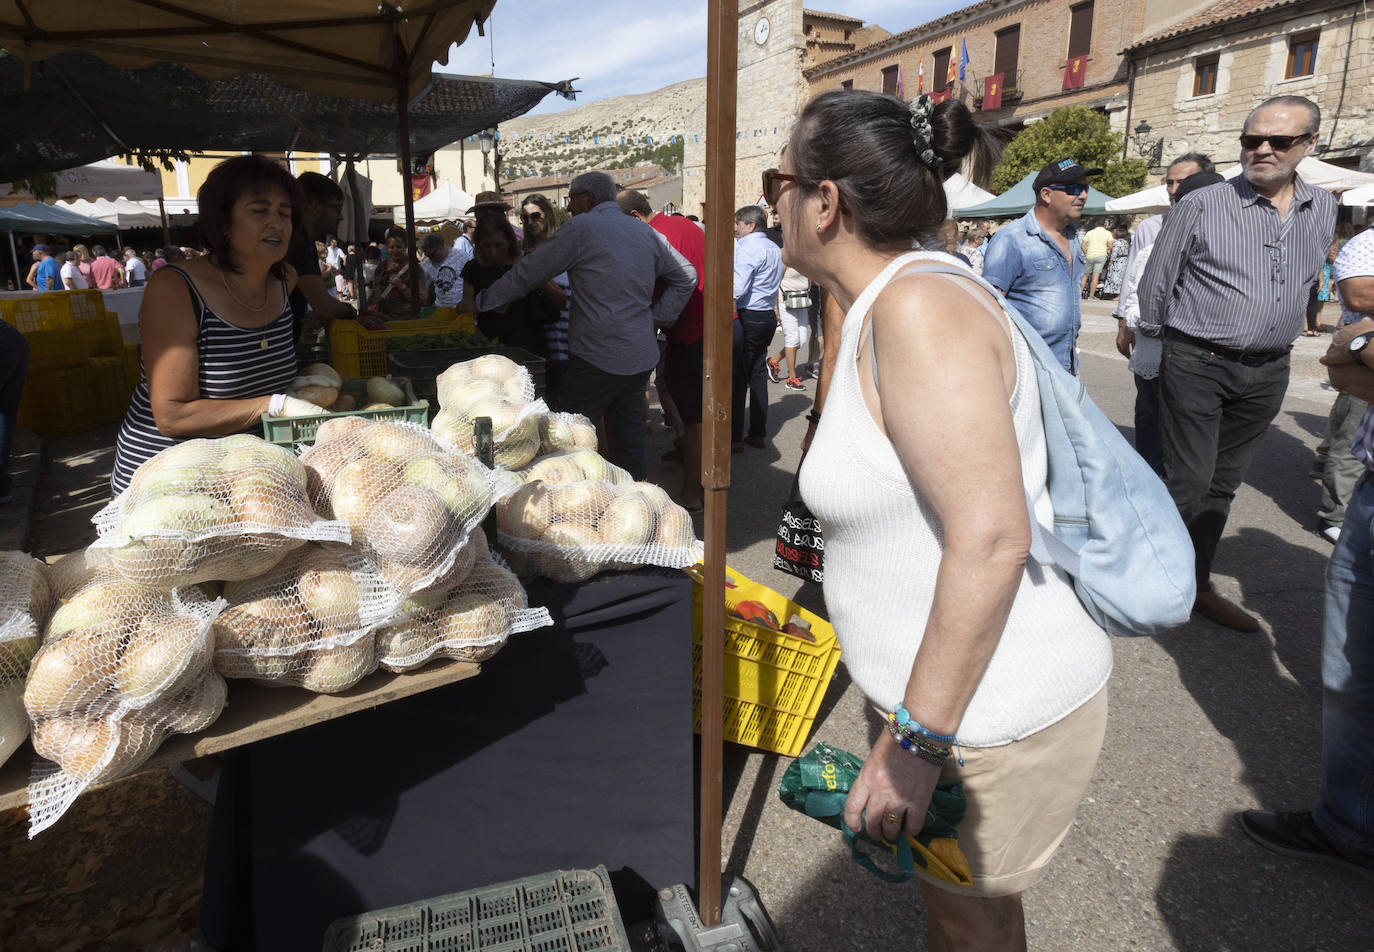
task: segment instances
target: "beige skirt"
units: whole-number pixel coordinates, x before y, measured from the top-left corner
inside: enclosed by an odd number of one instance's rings
[[[1092,777],[1104,740],[1108,706],[1108,689],[1104,686],[1097,694],[1061,720],[1020,741],[996,747],[962,749],[963,767],[953,757],[942,771],[941,780],[961,780],[967,802],[966,815],[958,826],[958,843],[969,862],[974,884],[965,888],[915,871],[922,880],[953,893],[974,896],[1002,896],[1020,893],[1037,881],[1072,825],[1078,805]]]

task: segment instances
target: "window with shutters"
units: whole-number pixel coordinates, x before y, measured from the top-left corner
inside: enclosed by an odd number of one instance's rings
[[[1196,97],[1215,94],[1216,90],[1217,77],[1219,66],[1219,53],[1213,53],[1208,55],[1198,57],[1195,62],[1195,70],[1193,96]]]
[[[1296,34],[1289,38],[1288,57],[1285,78],[1292,78],[1311,75],[1315,72],[1315,64],[1318,46],[1319,31],[1311,31],[1306,33]]]
[[[1079,56],[1089,55],[1091,50],[1094,4],[1091,0],[1070,6],[1070,25],[1067,58],[1072,59]]]
[[[996,40],[993,72],[1003,74],[1003,88],[1009,91],[1019,89],[1017,74],[1019,55],[1020,24],[997,31],[995,35]]]
[[[951,56],[952,48],[947,47],[934,53],[933,90],[937,92],[944,90],[949,84],[946,80]]]
[[[894,65],[889,67],[883,68],[881,72],[882,82],[882,92],[887,95],[895,95],[897,91],[897,84],[899,67]]]

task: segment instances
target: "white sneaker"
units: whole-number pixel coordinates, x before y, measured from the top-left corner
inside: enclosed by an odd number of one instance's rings
[[[1321,531],[1321,535],[1328,541],[1334,544],[1338,541],[1341,530],[1341,526],[1331,525],[1327,525]]]

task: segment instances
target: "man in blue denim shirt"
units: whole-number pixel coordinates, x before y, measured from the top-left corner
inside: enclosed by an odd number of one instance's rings
[[[1049,163],[1034,179],[1035,206],[1021,218],[997,231],[984,252],[983,277],[1002,292],[1032,327],[1036,329],[1068,372],[1077,373],[1075,345],[1081,322],[1080,307],[1084,262],[1077,222],[1087,199],[1087,177],[1101,173],[1101,169],[1086,169],[1071,158]]]

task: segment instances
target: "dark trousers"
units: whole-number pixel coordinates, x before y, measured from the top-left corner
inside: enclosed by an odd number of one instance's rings
[[[1158,377],[1147,379],[1133,373],[1136,390],[1134,409],[1135,447],[1138,453],[1162,479],[1164,472],[1159,417],[1160,412],[1159,381]]]
[[[732,397],[732,440],[737,443],[742,439],[746,390],[749,396],[748,436],[762,438],[766,436],[767,398],[768,378],[766,368],[769,347],[778,323],[775,310],[749,310],[739,309],[737,325],[743,334],[733,380]]]
[[[0,320],[0,499],[11,494],[9,466],[19,407],[27,376],[30,350],[28,342],[19,331]]]
[[[1166,484],[1195,546],[1198,592],[1210,590],[1210,569],[1236,491],[1267,430],[1280,409],[1289,379],[1290,356],[1286,354],[1258,366],[1249,366],[1221,356],[1191,342],[1165,338],[1160,378],[1160,424]]]
[[[569,359],[568,367],[553,405],[554,410],[582,413],[596,425],[608,413],[614,447],[612,462],[627,470],[638,481],[647,477],[647,459],[644,439],[645,431],[644,398],[651,370],[629,375],[617,375],[603,371],[577,356]]]

